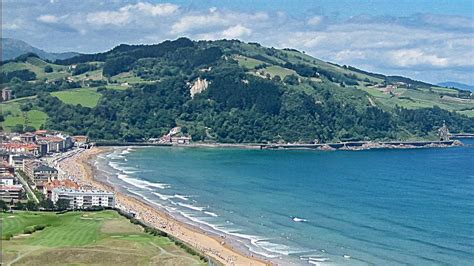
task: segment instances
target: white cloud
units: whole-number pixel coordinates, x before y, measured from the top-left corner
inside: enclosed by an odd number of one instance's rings
[[[192,31],[193,30],[218,29],[223,27],[227,27],[238,24],[242,23],[249,24],[260,23],[265,21],[269,19],[268,14],[261,12],[256,13],[252,14],[229,12],[220,12],[216,9],[212,9],[209,13],[205,14],[199,14],[185,15],[172,25],[172,31],[174,34],[178,34]]]
[[[323,20],[323,17],[321,16],[316,16],[312,17],[307,20],[307,24],[312,26],[316,26],[320,24]]]
[[[242,24],[237,24],[239,25],[232,26],[225,29],[221,31],[213,32],[209,32],[198,34],[197,33],[194,37],[198,39],[205,40],[231,39],[237,39],[246,37],[250,35],[251,35],[252,31],[251,29],[241,25]]]
[[[114,25],[118,26],[128,24],[130,21],[130,13],[126,11],[125,12],[119,11],[103,11],[99,12],[89,13],[86,18],[87,22],[98,26],[109,25]]]
[[[14,21],[8,22],[4,22],[2,19],[2,25],[1,23],[2,30],[18,30],[22,28],[23,24],[24,24],[22,20],[16,19]]]
[[[427,65],[437,67],[445,67],[449,66],[449,62],[447,58],[442,58],[435,54],[430,54],[425,52],[420,49],[402,49],[388,52],[388,55],[392,62],[394,64],[401,67],[407,67],[420,66]]]
[[[106,11],[94,12],[87,14],[86,19],[88,23],[97,25],[101,26],[108,25],[123,26],[128,24],[133,21],[137,21],[141,20],[145,16],[159,17],[171,15],[179,10],[179,6],[172,4],[168,3],[158,4],[154,5],[146,2],[140,2],[133,5],[132,4],[126,5],[122,7],[117,11]]]
[[[222,32],[223,37],[228,39],[237,38],[250,35],[252,32],[252,30],[239,24],[240,25],[238,25],[231,27],[228,28]]]
[[[48,14],[46,15],[42,15],[37,18],[38,21],[45,23],[58,23],[60,19],[60,18],[54,15],[50,15]]]
[[[173,14],[178,11],[179,7],[178,5],[168,3],[158,4],[154,5],[149,3],[140,2],[134,5],[127,5],[121,8],[120,11],[124,12],[133,11],[138,11],[142,13],[143,14],[147,14],[153,16],[168,16]]]

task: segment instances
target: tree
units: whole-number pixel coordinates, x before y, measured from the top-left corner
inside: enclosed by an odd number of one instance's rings
[[[34,201],[30,200],[26,203],[25,208],[30,211],[34,211],[38,209],[38,207],[36,203]]]
[[[292,75],[287,75],[284,79],[283,81],[288,84],[291,85],[297,85],[299,84],[298,77],[296,75],[290,74]]]
[[[36,131],[36,128],[35,128],[31,126],[27,125],[26,127],[25,125],[24,131],[27,132],[32,132]]]
[[[54,205],[53,201],[48,198],[49,199],[42,200],[40,203],[40,207],[46,209],[46,210],[50,210],[54,209],[55,206]]]
[[[61,211],[63,210],[67,210],[70,206],[69,200],[65,199],[59,199],[56,203],[56,208]]]
[[[53,72],[53,68],[49,65],[48,65],[44,67],[44,72],[49,73]]]
[[[5,211],[8,210],[8,207],[5,201],[1,200],[0,201],[0,209],[1,211]]]
[[[22,133],[24,133],[24,129],[22,124],[16,124],[12,129],[13,132]]]
[[[20,201],[16,202],[14,205],[15,209],[20,210],[26,209],[25,208],[25,204],[24,204]]]
[[[26,104],[22,104],[20,107],[20,110],[23,112],[27,112],[31,110],[32,108],[32,104],[30,103],[24,103]]]

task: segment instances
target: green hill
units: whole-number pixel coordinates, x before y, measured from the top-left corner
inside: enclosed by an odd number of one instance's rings
[[[38,96],[31,103],[34,109],[40,110],[48,116],[44,127],[79,134],[86,134],[95,139],[112,139],[137,141],[160,136],[175,126],[180,126],[197,141],[242,142],[298,142],[379,139],[405,139],[434,138],[436,130],[445,120],[453,132],[474,131],[474,98],[471,92],[438,86],[397,76],[386,76],[322,61],[293,49],[266,48],[256,43],[244,43],[236,40],[206,41],[195,42],[185,38],[153,45],[121,45],[105,53],[81,55],[51,63],[34,57],[18,58],[2,65],[3,86],[12,89],[16,97]]]

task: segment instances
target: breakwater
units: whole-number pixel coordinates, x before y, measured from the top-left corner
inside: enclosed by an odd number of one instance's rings
[[[379,142],[367,142],[363,141],[359,142],[345,142],[335,143],[313,144],[268,144],[260,145],[261,149],[305,149],[328,150],[363,150],[372,149],[395,148],[410,148],[439,147],[458,146],[463,144],[459,141],[453,140],[447,141],[401,141]]]

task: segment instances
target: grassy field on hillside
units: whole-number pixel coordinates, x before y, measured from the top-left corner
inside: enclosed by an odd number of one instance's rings
[[[63,78],[70,75],[70,74],[65,71],[67,67],[53,64],[45,62],[41,59],[34,57],[30,57],[24,62],[10,62],[2,66],[2,72],[8,72],[25,69],[32,71],[36,74],[37,79],[43,79],[54,80]],[[44,70],[44,68],[47,64],[53,68],[53,72],[47,74]]]
[[[60,91],[51,93],[51,95],[56,97],[65,103],[75,105],[79,104],[83,106],[92,108],[96,106],[100,100],[101,94],[97,92],[95,88],[81,88],[79,89]]]
[[[16,100],[15,100],[0,104],[0,111],[4,116],[5,120],[2,124],[3,129],[6,131],[10,131],[15,125],[20,124],[24,126],[31,126],[37,129],[44,125],[48,117],[46,113],[34,108],[27,112],[21,112],[20,105],[31,102],[35,97],[26,97]]]
[[[393,96],[387,93],[385,93],[376,88],[364,87],[360,86],[359,88],[369,93],[377,103],[387,107],[393,108],[397,105],[403,107],[411,109],[424,108],[430,108],[434,106],[438,106],[441,108],[452,111],[459,111],[474,106],[474,100],[470,99],[462,99],[446,96],[441,97],[438,93],[432,92],[409,89],[398,88],[393,92],[398,96]],[[472,112],[459,112],[472,117]]]
[[[244,56],[238,55],[233,59],[236,59],[239,65],[248,69],[253,69],[257,66],[263,64],[264,64],[264,62],[253,58],[249,58]]]
[[[169,238],[150,235],[144,232],[142,227],[134,224],[114,211],[102,211],[98,212],[70,212],[63,214],[57,214],[50,212],[25,212],[1,213],[2,223],[2,265],[16,264],[21,265],[30,264],[41,265],[91,265],[187,265],[206,265],[198,257],[189,254],[172,242]],[[24,230],[35,226],[44,225],[45,229],[29,234],[24,234]],[[3,240],[7,236],[12,236],[9,240]]]

